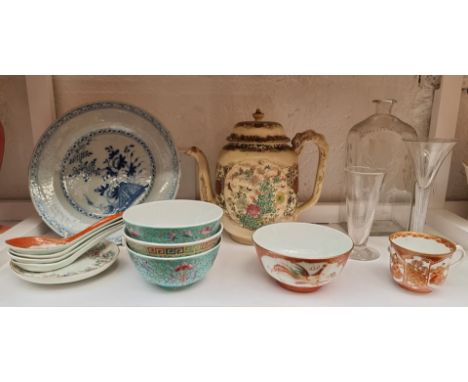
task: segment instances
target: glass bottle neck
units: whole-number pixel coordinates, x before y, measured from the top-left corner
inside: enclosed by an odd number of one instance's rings
[[[391,114],[392,108],[394,104],[396,101],[392,99],[385,99],[381,100],[373,100],[374,103],[376,108],[376,114]]]

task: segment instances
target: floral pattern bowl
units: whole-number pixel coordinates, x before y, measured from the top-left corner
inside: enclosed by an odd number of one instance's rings
[[[210,237],[220,229],[220,221],[223,215],[223,210],[215,204],[207,202],[192,200],[179,200],[164,200],[145,203],[131,207],[124,212],[123,219],[125,223],[126,233],[128,237],[142,241],[157,243],[187,243],[205,239]]]
[[[149,256],[156,257],[181,257],[199,254],[199,253],[207,251],[214,247],[220,242],[220,238],[223,231],[223,226],[221,225],[214,235],[204,239],[192,242],[184,243],[174,243],[164,244],[148,242],[134,239],[130,237],[125,233],[124,234],[125,241],[128,248],[135,252]]]
[[[220,247],[220,243],[208,251],[196,255],[174,258],[146,256],[136,252],[128,248],[129,255],[140,275],[148,282],[169,289],[185,287],[193,284],[203,279],[211,268],[217,256]]]
[[[298,292],[312,292],[335,279],[342,271],[353,248],[353,242],[347,235],[339,231],[325,226],[307,223],[289,222],[268,225],[256,230],[253,235],[253,239],[259,259],[266,272],[284,288]]]

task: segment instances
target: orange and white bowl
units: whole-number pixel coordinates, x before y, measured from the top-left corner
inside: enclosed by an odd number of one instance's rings
[[[287,222],[268,225],[260,228],[254,232],[253,239],[259,259],[266,272],[284,288],[298,292],[311,292],[332,281],[341,273],[353,248],[353,243],[349,236],[335,229],[320,225],[295,222]]]

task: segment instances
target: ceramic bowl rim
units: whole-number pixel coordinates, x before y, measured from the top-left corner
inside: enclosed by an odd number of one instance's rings
[[[411,252],[415,254],[419,255],[423,257],[433,257],[438,258],[451,255],[455,252],[457,248],[456,244],[452,241],[446,238],[441,236],[423,232],[409,231],[396,231],[389,235],[388,239],[392,246],[394,246],[402,250]],[[403,234],[417,236],[421,236],[428,239],[432,239],[437,241],[440,240],[443,242],[447,242],[453,248],[448,252],[433,254],[429,254],[419,251],[404,247],[398,244],[394,240],[399,236]]]
[[[222,222],[219,227],[215,234],[209,237],[190,242],[172,243],[165,243],[153,242],[138,240],[127,235],[124,229],[123,235],[124,239],[139,245],[147,247],[173,248],[178,248],[190,246],[194,246],[200,244],[202,244],[216,238],[220,237],[224,229]]]
[[[278,223],[275,223],[263,226],[258,229],[253,233],[252,238],[254,245],[280,256],[296,260],[313,261],[318,261],[331,260],[347,254],[350,254],[354,247],[354,244],[351,238],[345,233],[333,228],[324,225],[302,222],[282,222]],[[283,253],[276,249],[258,242],[255,238],[258,231],[263,230],[267,231],[271,226],[280,225],[293,225],[291,224],[309,225],[314,226],[327,231],[332,231],[338,234],[347,239],[350,243],[350,247],[346,250],[335,255],[330,256],[310,257],[298,256],[294,256],[290,254]]]
[[[197,254],[179,257],[160,257],[145,255],[135,251],[127,247],[128,252],[138,257],[141,257],[146,259],[167,261],[178,261],[191,259],[201,257],[210,253],[214,251],[218,252],[219,249],[221,245],[221,240],[220,240],[217,245],[204,252],[199,253]]]
[[[224,212],[223,209],[214,203],[199,200],[185,199],[168,199],[166,200],[161,200],[151,201],[146,203],[142,203],[132,206],[125,211],[122,217],[125,224],[130,224],[137,227],[159,230],[168,229],[191,229],[204,226],[221,220]],[[143,224],[136,222],[132,221],[128,219],[128,215],[134,210],[141,208],[146,205],[147,208],[149,204],[164,204],[179,203],[180,201],[187,202],[192,202],[196,204],[203,204],[212,208],[217,211],[217,217],[203,222],[195,225],[151,225]]]

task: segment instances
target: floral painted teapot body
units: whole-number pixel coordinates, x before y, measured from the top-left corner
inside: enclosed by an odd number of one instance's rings
[[[203,200],[215,203],[224,209],[223,224],[225,229],[235,241],[246,244],[252,244],[251,233],[261,226],[281,221],[295,220],[299,213],[317,203],[322,189],[328,146],[323,136],[311,130],[296,134],[292,141],[285,135],[283,127],[278,122],[263,121],[263,113],[258,109],[253,115],[255,120],[236,123],[231,135],[227,138],[228,142],[222,149],[216,168],[215,193],[211,187],[207,159],[201,150],[196,147],[189,148],[185,153],[195,158],[198,164],[200,197]],[[306,141],[313,141],[319,148],[319,159],[313,194],[305,203],[299,204],[297,197],[298,189],[298,155]]]

